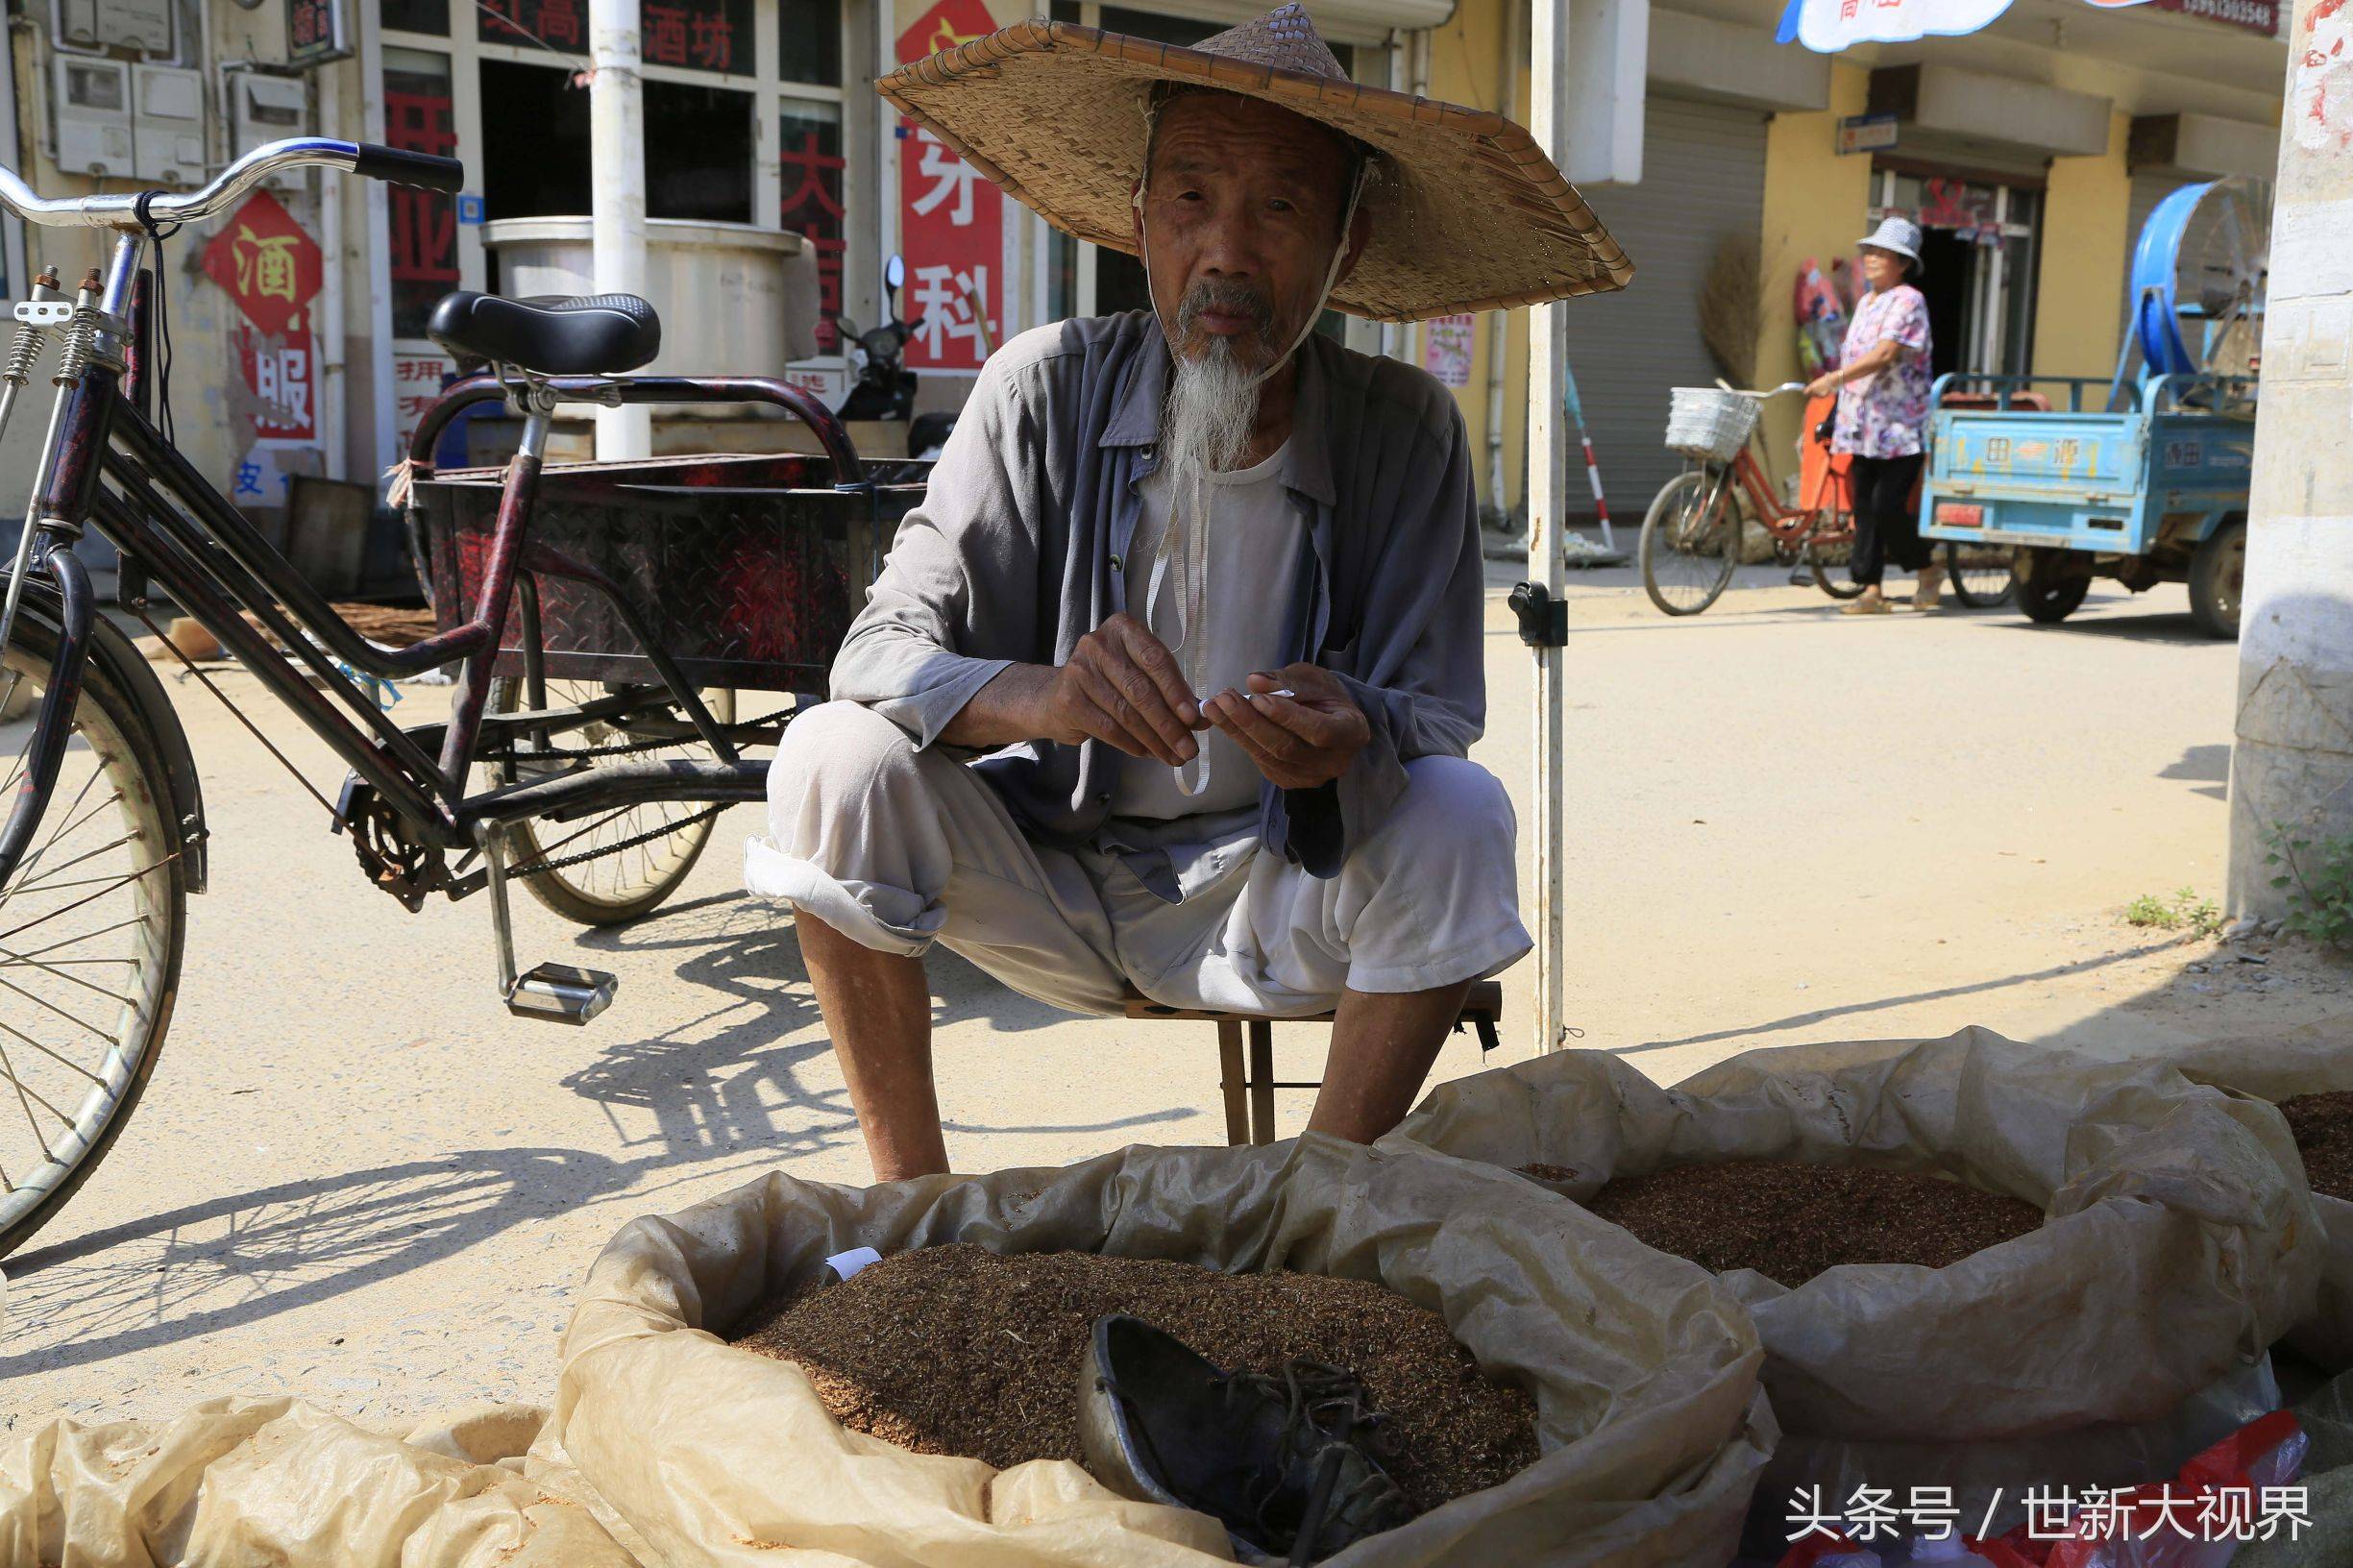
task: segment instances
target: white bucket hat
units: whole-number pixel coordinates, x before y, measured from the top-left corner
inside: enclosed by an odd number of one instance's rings
[[[1900,256],[1908,260],[1915,275],[1925,269],[1917,249],[1922,236],[1920,227],[1911,220],[1891,216],[1883,218],[1874,233],[1858,241],[1858,246],[1879,249]]]

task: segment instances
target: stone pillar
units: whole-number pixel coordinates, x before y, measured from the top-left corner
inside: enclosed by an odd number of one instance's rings
[[[2233,911],[2276,917],[2288,908],[2289,892],[2269,885],[2279,870],[2265,861],[2276,830],[2316,841],[2353,834],[2353,12],[2338,0],[2301,0],[2291,27],[2288,81],[2272,232],[2248,535],[2232,776],[2228,904]]]

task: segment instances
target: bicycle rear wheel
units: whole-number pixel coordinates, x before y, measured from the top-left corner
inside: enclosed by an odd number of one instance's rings
[[[569,821],[526,820],[507,829],[510,870],[545,908],[587,926],[618,924],[649,914],[680,887],[710,840],[722,805],[684,801],[652,801]],[[492,764],[494,776],[501,785],[591,766],[601,757],[651,760],[712,757],[712,749],[696,735],[666,743],[641,735],[647,720],[682,721],[683,715],[664,694],[654,688],[635,688],[645,700],[620,716],[516,737],[513,757]],[[630,688],[591,681],[551,680],[546,683],[550,711],[583,705]],[[492,713],[522,712],[523,681],[501,676],[492,682],[487,706]],[[734,722],[734,693],[719,690],[701,694],[706,705],[722,725]]]
[[[1701,613],[1715,601],[1729,583],[1740,553],[1737,509],[1731,502],[1729,475],[1721,469],[1695,468],[1669,480],[1651,503],[1641,529],[1638,555],[1644,588],[1654,605],[1668,615],[1680,616]]]
[[[25,857],[0,896],[0,1258],[21,1245],[66,1202],[112,1148],[152,1074],[172,1013],[184,946],[186,891],[182,833],[161,756],[140,709],[103,644],[92,644],[59,779],[46,803],[16,796],[11,812],[42,811]],[[25,773],[40,696],[49,683],[57,633],[26,613],[0,656],[0,755],[9,759],[0,790],[12,792]]]
[[[1949,581],[1957,600],[1968,608],[1993,608],[2007,602],[2015,593],[2014,551],[2008,547],[1964,544],[1949,540],[1943,547],[1943,558]]]

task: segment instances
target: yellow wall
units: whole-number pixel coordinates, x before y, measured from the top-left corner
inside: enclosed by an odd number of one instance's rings
[[[2126,275],[2126,252],[2135,236],[2127,232],[2131,182],[2125,159],[2130,118],[2121,113],[2113,115],[2108,146],[2103,156],[2053,159],[2043,215],[2032,369],[2036,375],[2107,377],[2114,372],[2123,310],[2120,291]]]
[[[1855,240],[1867,230],[1872,160],[1868,154],[1839,155],[1836,150],[1837,119],[1864,112],[1869,72],[1844,63],[1832,63],[1829,109],[1822,112],[1778,112],[1768,121],[1762,202],[1761,258],[1764,295],[1756,360],[1758,384],[1775,385],[1801,377],[1794,293],[1801,266],[1810,257],[1826,271],[1836,257],[1852,257]],[[1777,462],[1795,448],[1802,412],[1800,400],[1792,396],[1766,404],[1767,449]]]

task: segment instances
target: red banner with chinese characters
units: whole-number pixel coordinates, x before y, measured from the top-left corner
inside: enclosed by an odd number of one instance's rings
[[[255,432],[257,439],[311,442],[318,438],[316,411],[316,360],[312,334],[306,331],[281,337],[266,334],[241,323],[235,330],[234,340],[246,387],[253,393]]]
[[[324,284],[323,254],[314,240],[273,195],[262,189],[249,198],[207,246],[204,255],[204,271],[229,293],[248,321],[264,332],[278,337],[287,333]]]
[[[799,233],[816,254],[821,294],[821,314],[816,336],[821,353],[834,354],[840,347],[835,320],[844,306],[843,282],[846,236],[844,176],[846,161],[841,149],[841,128],[838,120],[821,120],[796,112],[789,103],[783,112],[780,162],[782,179],[781,222],[784,229]]]
[[[908,280],[899,303],[902,317],[915,325],[905,360],[911,369],[977,370],[996,337],[1003,298],[1004,199],[995,185],[931,135],[901,116],[898,122],[901,245]],[[997,25],[983,0],[942,0],[897,38],[898,62],[909,63],[994,31]]]
[[[393,330],[395,338],[420,337],[432,306],[460,283],[455,202],[450,194],[391,184],[384,187],[388,204]],[[457,152],[453,99],[446,80],[388,68],[384,74],[383,107],[386,144],[398,149],[450,157]]]

